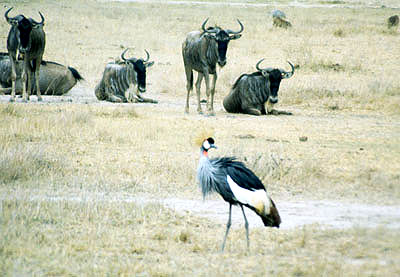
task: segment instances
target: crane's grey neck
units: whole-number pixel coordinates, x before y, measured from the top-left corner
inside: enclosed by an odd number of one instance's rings
[[[216,179],[215,172],[216,170],[209,159],[207,155],[207,151],[203,149],[201,149],[200,158],[198,167],[197,172],[197,178],[199,183],[199,187],[200,187],[202,191],[203,197],[204,198],[209,194],[215,191],[215,183]]]

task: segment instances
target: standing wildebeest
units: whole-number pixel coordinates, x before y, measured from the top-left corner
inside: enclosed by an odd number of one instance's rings
[[[35,21],[31,18],[27,19],[22,14],[11,18],[7,16],[12,7],[5,12],[5,17],[7,21],[11,26],[7,40],[7,47],[11,62],[12,68],[12,73],[11,77],[12,81],[12,91],[10,101],[15,101],[16,62],[17,58],[17,51],[24,55],[24,64],[22,73],[23,93],[23,101],[25,102],[29,99],[32,83],[32,75],[35,74],[38,101],[42,100],[39,83],[39,71],[45,47],[45,32],[43,31],[44,21],[43,15],[39,12],[42,21],[39,23]]]
[[[61,95],[65,94],[79,81],[83,79],[77,70],[71,67],[67,67],[58,63],[47,61],[42,61],[41,64],[39,78],[40,78],[39,83],[40,91],[46,95]],[[12,87],[11,72],[11,62],[7,53],[0,53],[0,84],[2,88],[0,88],[0,93],[7,94],[11,94]],[[22,61],[18,60],[16,63],[16,80],[15,89],[17,94],[22,94],[22,85],[21,74],[23,67]],[[30,92],[33,94],[36,89],[36,82],[34,82]]]
[[[268,68],[260,69],[259,65],[265,59],[261,59],[256,65],[257,71],[251,74],[243,74],[237,79],[228,95],[223,99],[223,105],[226,111],[230,113],[243,113],[255,115],[264,115],[267,113],[273,113],[273,105],[278,102],[278,92],[281,80],[283,79],[290,78],[294,73],[294,66],[288,61],[293,71],[287,72],[281,69]]]
[[[395,27],[399,25],[399,17],[398,15],[394,15],[390,17],[389,17],[387,21],[388,25],[388,29],[389,28]]]
[[[190,92],[193,88],[193,70],[198,71],[198,77],[196,83],[196,88],[198,104],[197,112],[202,113],[200,102],[200,89],[203,76],[205,80],[207,100],[207,108],[210,115],[214,115],[213,103],[214,99],[215,87],[217,76],[216,63],[222,68],[226,63],[226,54],[229,41],[237,39],[241,37],[241,33],[244,28],[241,22],[237,20],[240,26],[240,31],[225,30],[218,27],[210,27],[206,29],[205,26],[208,20],[207,18],[202,25],[202,32],[198,31],[193,31],[189,33],[182,45],[182,52],[187,82],[187,95],[185,111],[187,114],[189,111],[189,98]],[[213,80],[211,90],[209,84],[209,74],[213,74]],[[211,102],[209,98],[211,92]]]
[[[273,22],[273,26],[276,27],[281,27],[286,29],[287,28],[292,27],[291,23],[290,22],[286,20],[286,16],[284,12],[279,10],[275,10],[272,12]]]
[[[146,60],[133,58],[126,59],[124,55],[128,49],[125,49],[121,55],[122,62],[111,62],[106,65],[102,79],[95,89],[95,94],[98,100],[104,100],[112,102],[144,102],[157,103],[157,101],[143,97],[138,93],[144,93],[146,90],[146,68],[153,65],[155,61],[149,62],[149,53],[145,50],[147,56]],[[138,88],[134,90],[135,96],[129,88],[131,84]]]

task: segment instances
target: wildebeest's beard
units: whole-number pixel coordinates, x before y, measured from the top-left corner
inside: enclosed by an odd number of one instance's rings
[[[276,104],[278,101],[278,94],[280,83],[282,79],[282,75],[280,70],[276,69],[274,69],[269,73],[270,89],[269,102],[272,104]]]
[[[137,61],[133,63],[134,67],[135,72],[136,70],[137,76],[138,90],[143,93],[146,91],[146,67],[142,60],[140,58],[139,60],[135,60]]]
[[[29,50],[30,46],[30,36],[32,29],[32,25],[28,19],[24,18],[19,21],[18,28],[19,33],[20,45],[19,49],[21,53],[24,53]]]

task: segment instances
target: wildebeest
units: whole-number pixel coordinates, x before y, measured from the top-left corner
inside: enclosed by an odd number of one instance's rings
[[[71,67],[67,67],[58,63],[42,60],[40,69],[39,80],[40,91],[46,95],[61,95],[65,94],[79,81],[83,79],[77,70]],[[11,94],[12,87],[11,72],[11,62],[7,53],[0,53],[0,84],[2,88],[0,88],[0,93],[7,94]],[[23,61],[17,59],[16,64],[16,82],[15,86],[16,94],[22,94],[22,83],[21,76]],[[33,82],[31,90],[32,95],[36,90],[36,82]]]
[[[27,18],[23,15],[18,15],[14,17],[7,17],[12,8],[10,8],[5,13],[5,17],[7,21],[11,26],[7,40],[7,46],[12,68],[11,76],[12,84],[12,89],[10,101],[15,101],[15,92],[17,51],[23,55],[24,59],[24,64],[22,74],[23,102],[29,100],[29,96],[32,84],[32,75],[34,75],[36,82],[36,86],[38,101],[42,100],[39,83],[40,67],[45,47],[45,33],[43,29],[44,23],[44,16],[39,12],[41,18],[41,22],[37,22],[31,18]]]
[[[397,15],[392,15],[394,16],[390,16],[387,21],[388,25],[388,29],[389,28],[395,27],[399,25],[399,16]]]
[[[186,76],[187,82],[187,95],[185,111],[187,114],[189,111],[189,98],[190,92],[193,88],[193,70],[198,71],[198,77],[196,83],[197,100],[198,104],[197,112],[202,113],[200,102],[200,89],[203,76],[205,80],[207,100],[207,110],[210,115],[214,115],[213,103],[214,99],[215,87],[217,76],[216,63],[222,68],[226,63],[226,54],[229,41],[237,39],[241,37],[241,33],[244,28],[241,22],[237,20],[240,26],[240,31],[225,30],[219,27],[213,27],[205,28],[208,18],[202,23],[202,32],[198,31],[193,31],[187,34],[186,38],[182,45],[182,52]],[[212,86],[210,90],[209,74],[213,75]]]
[[[143,102],[158,103],[154,100],[145,98],[139,94],[146,92],[146,69],[154,64],[154,61],[149,62],[150,54],[145,50],[147,56],[146,59],[128,58],[130,59],[125,58],[125,54],[128,50],[127,48],[122,52],[121,57],[122,61],[117,61],[108,63],[105,68],[102,79],[95,89],[95,94],[98,99],[113,102]],[[130,88],[132,84],[134,87],[134,94]]]
[[[294,66],[289,62],[288,62],[293,70],[289,73],[282,69],[270,68],[260,69],[259,65],[265,59],[261,59],[256,65],[257,72],[249,74],[243,74],[237,79],[228,95],[223,99],[223,105],[226,111],[230,113],[242,113],[254,115],[264,115],[268,113],[273,113],[273,105],[278,102],[278,92],[281,80],[283,79],[290,78],[294,73]]]
[[[272,12],[273,22],[273,26],[276,27],[281,27],[286,29],[287,28],[292,27],[292,24],[288,21],[286,20],[286,16],[284,12],[280,10],[275,10]]]

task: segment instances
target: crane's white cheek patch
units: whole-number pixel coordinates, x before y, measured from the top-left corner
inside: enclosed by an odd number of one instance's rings
[[[265,214],[269,214],[270,210],[270,206],[271,204],[265,190],[259,190],[251,191],[243,188],[236,184],[230,176],[228,174],[227,179],[227,181],[232,192],[237,200],[238,201],[244,204],[247,204],[253,207],[259,212]]]
[[[210,145],[208,141],[206,139],[203,143],[203,148],[207,150],[210,149]]]

